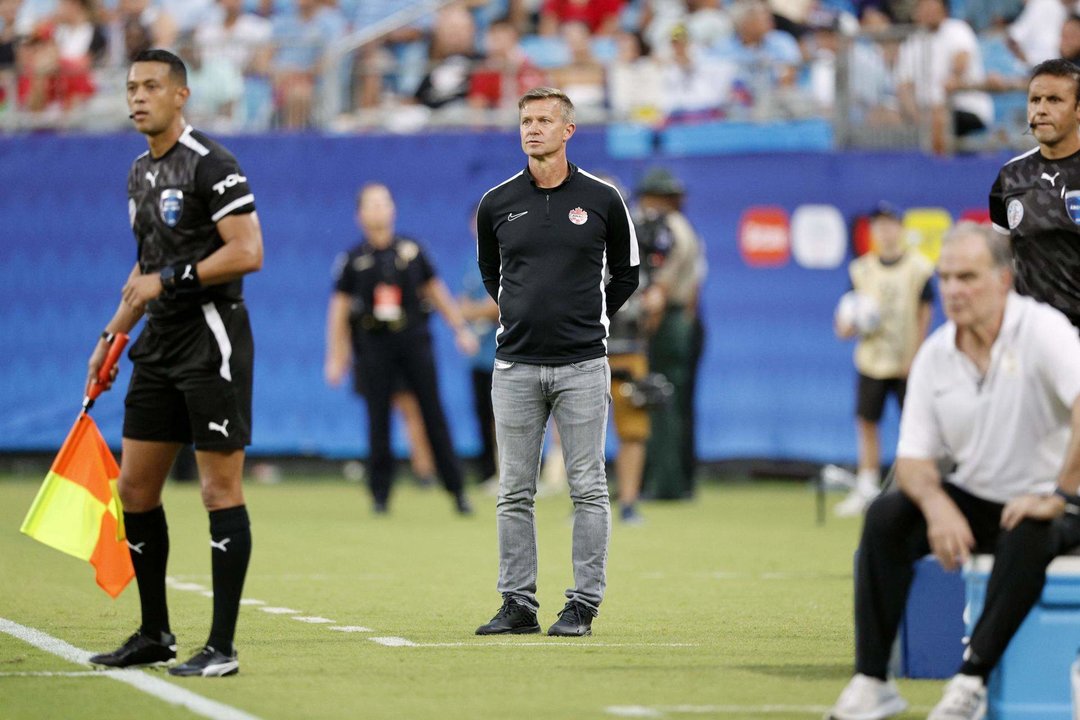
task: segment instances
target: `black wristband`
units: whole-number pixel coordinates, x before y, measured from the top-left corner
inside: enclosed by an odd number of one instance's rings
[[[1055,487],[1054,494],[1062,498],[1065,503],[1065,512],[1074,515],[1080,515],[1080,495],[1069,494],[1059,487]]]
[[[179,263],[163,268],[160,272],[160,279],[164,290],[169,293],[177,291],[197,289],[202,286],[198,274],[195,263]]]
[[[111,344],[115,336],[114,334],[106,330],[101,333],[100,339],[105,340],[109,344]]]

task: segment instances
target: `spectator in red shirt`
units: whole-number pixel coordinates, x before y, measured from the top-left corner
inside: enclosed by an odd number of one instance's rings
[[[612,35],[618,28],[619,15],[624,4],[623,0],[545,0],[540,13],[539,35],[556,35],[564,24],[572,22],[580,22],[585,24],[592,35]]]
[[[504,18],[492,22],[487,29],[485,40],[486,58],[473,72],[468,90],[468,102],[471,107],[483,109],[515,108],[518,98],[531,88],[548,84],[546,73],[532,63],[520,48],[518,31],[509,19]]]

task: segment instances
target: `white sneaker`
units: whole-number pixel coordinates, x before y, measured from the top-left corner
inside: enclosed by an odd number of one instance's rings
[[[850,490],[854,488],[856,484],[856,475],[850,471],[843,467],[831,464],[826,464],[821,471],[821,477],[825,490]]]
[[[825,720],[881,720],[903,712],[907,707],[907,702],[901,697],[893,680],[884,681],[861,674],[855,674],[841,693],[835,705],[825,716]]]
[[[987,692],[981,677],[958,674],[946,685],[942,699],[934,708],[928,716],[928,720],[981,720],[985,717],[987,710]]]
[[[834,507],[834,514],[838,517],[855,517],[864,513],[866,508],[877,496],[877,492],[870,492],[856,487],[842,500]]]

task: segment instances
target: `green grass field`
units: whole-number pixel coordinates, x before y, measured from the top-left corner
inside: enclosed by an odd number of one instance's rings
[[[445,494],[399,484],[390,517],[373,517],[361,487],[330,479],[289,478],[277,485],[248,485],[255,548],[244,597],[266,604],[243,607],[237,636],[242,672],[233,678],[177,680],[159,671],[138,671],[263,720],[303,718],[494,718],[739,717],[819,718],[848,679],[852,661],[851,561],[860,523],[830,519],[822,528],[815,524],[814,495],[805,485],[791,483],[728,483],[705,486],[693,504],[646,504],[644,527],[613,526],[606,601],[591,638],[569,640],[534,636],[479,638],[472,631],[499,607],[494,499],[475,493],[476,517],[456,518]],[[111,649],[137,626],[138,604],[134,583],[114,602],[94,585],[91,567],[17,533],[41,478],[1,477],[0,487],[0,617],[33,628],[85,650]],[[32,646],[0,632],[0,716],[2,720],[196,718],[196,713]],[[184,657],[202,644],[209,626],[210,600],[197,590],[210,586],[207,522],[195,487],[176,485],[167,489],[166,508],[172,535],[170,614]],[[571,578],[569,500],[564,496],[538,500],[541,625],[553,622]],[[901,690],[914,708],[905,717],[923,717],[940,695],[941,682],[901,681]],[[401,638],[413,645],[387,646],[372,638]],[[369,628],[371,633],[330,630],[342,626]],[[268,613],[265,608],[285,608],[294,612]],[[297,616],[333,622],[302,622]]]

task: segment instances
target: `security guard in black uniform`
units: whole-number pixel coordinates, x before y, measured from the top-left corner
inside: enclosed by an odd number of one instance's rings
[[[395,234],[395,207],[389,189],[380,183],[363,186],[358,195],[358,220],[364,236],[363,242],[339,258],[335,270],[335,285],[328,312],[326,379],[332,384],[339,384],[353,360],[358,383],[363,382],[369,421],[369,482],[376,514],[387,511],[394,469],[390,440],[391,396],[399,373],[418,400],[440,479],[454,498],[457,511],[464,515],[472,512],[465,493],[460,463],[454,451],[439,394],[432,344],[424,304],[429,301],[454,330],[459,349],[469,355],[477,353],[477,342],[448,291],[417,242]]]

